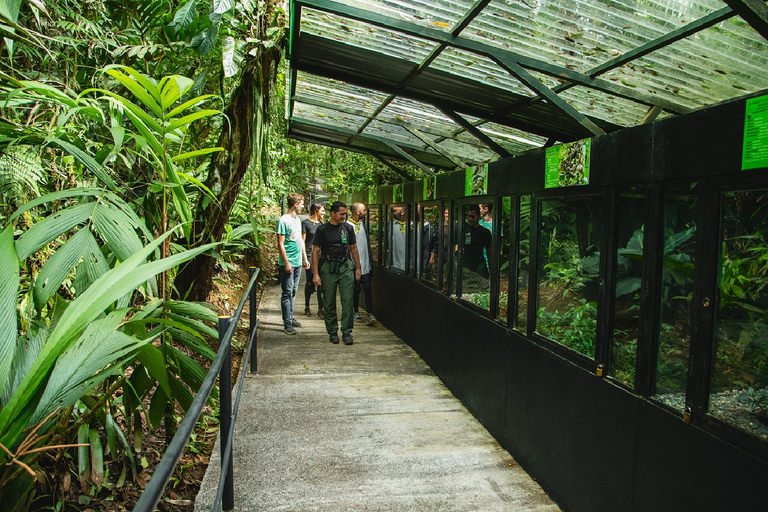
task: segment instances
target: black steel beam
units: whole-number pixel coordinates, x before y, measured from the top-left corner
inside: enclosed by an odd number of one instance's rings
[[[368,151],[367,153],[374,157],[389,168],[408,181],[413,181],[414,177],[411,176],[406,172],[400,169],[396,166],[387,160],[379,154],[373,151]]]
[[[388,140],[384,142],[389,147],[416,166],[420,168],[429,175],[433,175],[436,173],[434,171],[425,165],[413,156],[405,151],[393,142]]]
[[[446,115],[452,119],[479,140],[488,146],[492,150],[499,155],[503,157],[513,156],[501,146],[494,141],[453,110],[437,107]]]
[[[533,76],[516,62],[507,58],[499,56],[493,58],[499,65],[515,77],[540,97],[548,102],[557,108],[567,116],[573,119],[585,129],[585,137],[592,135],[602,135],[606,133],[593,122],[561,98],[554,92]]]
[[[768,7],[764,0],[722,0],[740,16],[765,38],[768,39]]]

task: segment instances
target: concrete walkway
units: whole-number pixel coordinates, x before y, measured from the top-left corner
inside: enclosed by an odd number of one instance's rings
[[[357,323],[353,333],[355,345],[330,344],[321,319],[303,316],[303,286],[297,301],[297,318],[303,325],[294,336],[283,334],[279,303],[280,287],[267,289],[259,309],[259,370],[246,378],[235,429],[235,511],[559,511],[557,506],[435,376],[418,355],[383,326],[371,327]],[[211,510],[219,473],[219,447],[218,442],[195,506],[196,511]],[[312,313],[317,306],[313,295]]]

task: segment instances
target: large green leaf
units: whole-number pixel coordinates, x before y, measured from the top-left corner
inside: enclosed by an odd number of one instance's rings
[[[16,345],[16,349],[10,372],[9,385],[2,394],[0,400],[0,408],[4,407],[18,388],[24,377],[27,374],[38,355],[47,337],[48,332],[48,328],[42,321],[33,321],[28,328],[26,335],[18,338]]]
[[[176,32],[189,27],[189,26],[195,18],[196,12],[197,0],[190,0],[176,11],[173,21],[168,25],[174,28]]]
[[[120,308],[102,319],[91,322],[80,337],[61,354],[57,360],[44,392],[31,419],[31,424],[36,424],[58,408],[66,409],[108,376],[122,373],[121,365],[141,347],[153,339],[137,339],[115,330],[123,320],[128,310]]]
[[[86,254],[86,247],[89,251],[91,247],[87,244],[87,237],[91,236],[88,227],[81,229],[66,241],[47,261],[35,280],[34,287],[34,300],[37,311],[42,311],[42,307],[58,290],[69,274]]]
[[[188,125],[197,120],[215,115],[222,113],[217,110],[207,109],[205,110],[201,110],[177,119],[170,123],[166,129],[168,131],[172,131],[183,126]]]
[[[103,183],[111,190],[116,190],[116,185],[110,176],[107,170],[92,157],[90,155],[73,144],[55,137],[49,137],[46,142],[58,146],[81,162],[87,168]]]
[[[71,229],[86,222],[91,216],[98,203],[92,202],[77,205],[50,215],[27,230],[16,242],[16,250],[19,260],[24,260],[35,252]]]
[[[124,211],[114,206],[109,201],[104,201],[93,211],[92,222],[95,230],[100,236],[104,242],[120,261],[124,261],[143,247],[142,241],[136,233],[132,220]]]
[[[60,200],[76,197],[89,196],[100,196],[107,193],[107,190],[102,188],[80,187],[81,188],[68,189],[44,195],[28,202],[19,208],[10,216],[9,220],[12,221],[20,215],[34,207]]]
[[[76,271],[74,285],[77,296],[81,295],[95,281],[111,269],[100,249],[90,229],[87,230],[80,230],[88,232],[85,236],[83,252],[83,258]]]
[[[148,372],[151,378],[158,382],[161,388],[170,396],[171,390],[169,382],[168,372],[166,367],[165,358],[161,350],[153,345],[145,345],[139,351],[136,356],[138,360],[142,363]]]
[[[17,298],[19,286],[19,262],[14,247],[12,226],[8,226],[0,235],[0,395],[2,395],[5,389],[10,385],[11,367],[15,352],[18,333],[16,310]]]
[[[48,376],[51,369],[62,351],[78,338],[83,329],[102,314],[105,309],[119,298],[124,296],[152,276],[176,266],[209,249],[213,244],[203,246],[156,261],[145,263],[145,259],[172,233],[168,232],[151,243],[100,278],[81,295],[70,304],[52,332],[40,355],[20,386],[7,405],[0,413],[0,443],[7,446],[12,445],[17,437],[26,426],[31,414],[29,405]]]
[[[116,79],[123,85],[146,107],[159,119],[162,115],[162,110],[158,102],[159,96],[157,88],[144,76],[131,68],[120,66],[110,66],[105,69],[105,73]],[[125,69],[131,76],[126,75],[116,68]]]
[[[218,322],[218,315],[213,311],[214,305],[208,304],[185,301],[166,301],[165,306],[167,310],[180,315],[214,322]]]

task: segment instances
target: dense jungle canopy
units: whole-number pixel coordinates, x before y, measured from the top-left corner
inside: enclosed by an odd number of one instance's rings
[[[83,504],[106,489],[142,484],[142,442],[160,427],[170,436],[205,374],[205,362],[213,359],[217,311],[207,302],[215,272],[254,254],[271,235],[282,196],[291,191],[309,195],[311,183],[321,183],[331,195],[404,179],[383,163],[366,156],[290,141],[284,137],[284,63],[287,12],[277,2],[244,0],[141,0],[135,1],[1,0],[0,9],[0,302],[0,503],[11,510],[66,509],[72,501]]]

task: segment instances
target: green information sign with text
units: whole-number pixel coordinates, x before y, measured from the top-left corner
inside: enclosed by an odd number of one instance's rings
[[[545,188],[553,188],[580,185],[585,185],[589,183],[591,147],[591,138],[555,146],[546,149],[545,168]]]
[[[744,129],[744,139],[742,157],[742,170],[754,169],[768,167],[768,96],[757,97],[746,101]]]

